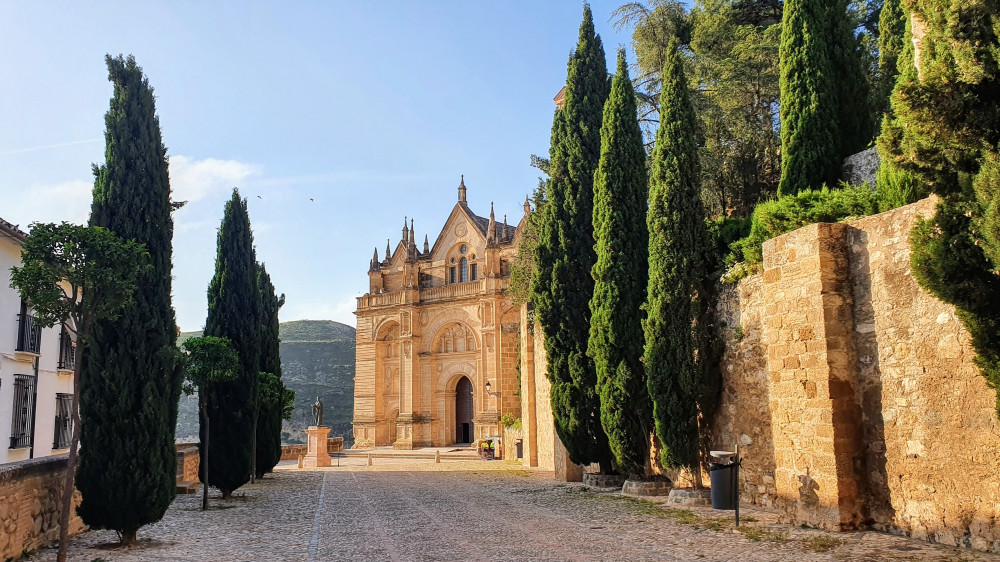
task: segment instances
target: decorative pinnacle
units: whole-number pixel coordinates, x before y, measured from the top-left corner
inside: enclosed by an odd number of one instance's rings
[[[425,236],[423,251],[425,254],[429,253],[429,247],[428,236],[426,233]]]
[[[528,195],[526,195],[524,203],[524,211],[526,215],[529,214],[531,209]]]
[[[460,184],[458,188],[458,202],[467,202],[467,189],[464,183],[464,173],[461,176]]]

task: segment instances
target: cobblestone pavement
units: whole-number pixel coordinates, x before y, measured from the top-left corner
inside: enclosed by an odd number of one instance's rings
[[[92,530],[73,539],[70,559],[84,561],[190,561],[459,560],[728,560],[751,561],[873,560],[966,561],[995,560],[999,557],[876,533],[834,534],[775,525],[771,514],[744,511],[744,524],[734,530],[730,512],[667,509],[659,503],[624,497],[617,493],[552,482],[550,474],[527,471],[503,462],[377,462],[370,468],[362,460],[346,459],[343,467],[317,471],[302,471],[283,466],[263,480],[237,491],[233,500],[212,499],[213,508],[207,514],[199,511],[200,495],[179,496],[162,521],[139,531],[140,543],[129,549],[116,549],[114,532]],[[45,549],[30,559],[54,561],[55,549]]]

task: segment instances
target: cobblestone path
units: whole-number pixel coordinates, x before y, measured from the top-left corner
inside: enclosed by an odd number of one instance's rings
[[[89,531],[73,539],[70,559],[85,561],[179,561],[472,560],[724,560],[759,561],[864,560],[999,560],[993,556],[875,533],[833,534],[773,525],[773,516],[751,511],[740,530],[733,529],[730,512],[671,510],[653,502],[633,499],[572,484],[557,484],[541,475],[500,463],[464,462],[399,464],[380,467],[351,466],[323,471],[282,470],[237,492],[233,500],[212,499],[213,509],[206,513],[199,511],[200,495],[179,496],[162,521],[141,530],[139,545],[129,549],[114,549],[115,534],[107,531]],[[54,548],[38,552],[34,560],[55,560]]]

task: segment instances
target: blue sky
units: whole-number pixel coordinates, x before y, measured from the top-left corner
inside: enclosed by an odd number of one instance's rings
[[[111,91],[103,54],[134,54],[155,89],[163,136],[170,157],[173,197],[190,203],[175,214],[174,303],[182,330],[201,329],[206,315],[206,287],[214,271],[215,238],[224,203],[235,185],[248,200],[259,260],[265,262],[277,289],[288,297],[280,319],[332,319],[354,326],[355,297],[367,291],[367,266],[375,245],[382,254],[388,237],[398,242],[404,216],[413,217],[420,241],[426,233],[433,240],[454,203],[460,174],[465,174],[470,206],[481,215],[495,202],[498,219],[520,220],[523,198],[537,184],[538,171],[529,166],[530,153],[547,154],[554,96],[565,80],[567,58],[576,41],[583,6],[579,1],[425,2],[238,2],[0,2],[0,217],[26,228],[31,221],[85,221],[90,209],[91,163],[103,161],[103,120]],[[628,43],[628,34],[616,34],[607,19],[621,1],[591,3],[611,66],[616,46]]]

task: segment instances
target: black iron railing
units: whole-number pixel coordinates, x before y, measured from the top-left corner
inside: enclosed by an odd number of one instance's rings
[[[36,395],[37,378],[33,375],[14,374],[13,405],[10,445],[10,449],[25,448],[31,446]]]
[[[41,326],[36,324],[34,315],[24,314],[18,314],[18,331],[16,351],[33,353],[37,354],[40,353],[41,339]]]
[[[64,370],[75,370],[75,353],[76,349],[75,342],[64,326],[60,335],[59,358],[57,368]]]
[[[69,448],[71,440],[73,426],[72,425],[71,407],[73,394],[68,394],[58,393],[56,396],[56,414],[55,419],[53,449],[64,449]]]

